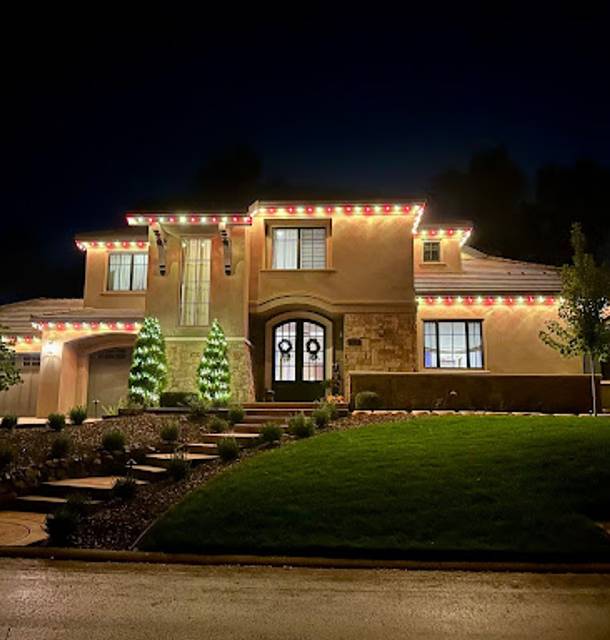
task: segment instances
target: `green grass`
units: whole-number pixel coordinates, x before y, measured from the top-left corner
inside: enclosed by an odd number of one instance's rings
[[[610,420],[606,418],[478,417],[428,417],[397,423],[377,424],[342,432],[332,432],[258,455],[223,473],[189,495],[156,523],[144,540],[141,548],[177,552],[281,553],[373,556],[382,555],[398,556],[435,551],[452,553],[499,552],[563,554],[610,554],[610,542],[593,520],[610,520]]]

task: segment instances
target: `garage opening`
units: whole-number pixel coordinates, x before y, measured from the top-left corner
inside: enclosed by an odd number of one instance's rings
[[[40,354],[36,353],[30,353],[26,354],[16,354],[16,361],[22,381],[21,383],[13,386],[7,390],[0,392],[0,415],[12,414],[25,417],[31,417],[36,415],[36,409],[38,386],[40,367]]]
[[[128,386],[128,380],[132,357],[132,348],[112,348],[92,353],[89,358],[88,410],[89,417],[100,417],[105,414],[112,413],[121,402],[127,400]]]

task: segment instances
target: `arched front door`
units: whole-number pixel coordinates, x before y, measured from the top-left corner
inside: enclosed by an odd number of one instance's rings
[[[283,322],[273,328],[273,360],[272,383],[276,401],[313,401],[323,397],[326,365],[326,332],[324,326],[311,320],[296,319]]]

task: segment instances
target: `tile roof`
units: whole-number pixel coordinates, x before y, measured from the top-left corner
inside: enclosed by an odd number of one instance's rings
[[[38,315],[48,313],[61,313],[76,312],[83,308],[83,299],[66,299],[36,298],[8,304],[0,306],[0,333],[8,335],[32,335],[37,333],[33,328],[31,322],[32,315]]]
[[[557,293],[561,290],[560,269],[556,267],[490,256],[470,247],[463,247],[462,252],[462,272],[431,271],[415,273],[415,289],[418,294],[469,293]]]

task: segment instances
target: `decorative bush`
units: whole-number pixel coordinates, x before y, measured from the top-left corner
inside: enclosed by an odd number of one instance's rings
[[[64,435],[60,435],[56,437],[51,446],[50,455],[51,458],[56,458],[58,459],[67,457],[72,450],[73,445],[71,440],[68,436]]]
[[[312,418],[317,428],[325,428],[329,423],[330,419],[330,415],[329,411],[326,406],[320,406],[312,412]]]
[[[209,430],[214,433],[222,433],[227,431],[229,427],[229,423],[221,417],[217,416],[212,416],[208,424]]]
[[[180,454],[175,454],[170,460],[167,467],[170,477],[175,481],[183,480],[189,476],[191,469],[191,465],[184,455]]]
[[[160,407],[190,407],[192,403],[198,399],[197,394],[193,392],[181,391],[176,392],[163,392],[160,396]]]
[[[207,416],[210,410],[210,402],[202,398],[196,397],[189,402],[190,417],[194,420],[199,421],[204,420]]]
[[[321,403],[320,408],[324,408],[328,413],[330,422],[334,421],[334,420],[338,419],[339,415],[339,410],[336,403],[332,401],[326,400]]]
[[[124,450],[125,445],[126,441],[125,435],[119,429],[115,429],[104,433],[102,440],[102,447],[107,451],[111,452],[116,451],[120,451]]]
[[[245,412],[243,408],[239,405],[233,405],[228,408],[227,418],[228,417],[229,424],[234,425],[243,422],[245,416]]]
[[[373,410],[381,408],[381,400],[379,396],[376,392],[368,391],[361,391],[356,395],[355,400],[355,408],[359,410]]]
[[[80,516],[76,509],[66,504],[57,509],[54,514],[47,515],[45,527],[50,539],[51,545],[56,545],[63,546],[69,543],[78,526],[80,520]]]
[[[0,470],[3,470],[10,466],[14,459],[14,454],[11,448],[4,444],[0,444]]]
[[[206,338],[201,361],[198,368],[198,385],[201,396],[215,406],[225,406],[230,400],[230,370],[229,366],[227,340],[219,322],[215,319]]]
[[[82,406],[76,406],[69,410],[69,416],[71,421],[73,425],[82,425],[84,421],[87,417],[87,411],[86,407]]]
[[[314,423],[311,419],[306,417],[302,412],[290,418],[288,424],[288,430],[290,434],[300,439],[309,437],[313,435],[315,431]]]
[[[51,429],[58,432],[62,430],[66,426],[65,415],[57,413],[53,413],[48,416],[48,423]]]
[[[167,365],[164,339],[158,319],[153,317],[146,317],[136,339],[134,348],[128,385],[130,401],[142,406],[153,406],[159,403],[160,395],[165,387],[167,376]]]
[[[86,514],[88,501],[86,497],[79,493],[74,493],[67,496],[66,506],[73,511],[78,514],[79,517],[82,517]]]
[[[136,480],[132,477],[126,477],[124,478],[119,478],[115,484],[112,491],[113,497],[123,500],[129,500],[136,496],[137,486]]]
[[[174,443],[178,440],[179,434],[179,425],[175,422],[171,422],[162,426],[160,431],[160,435],[163,442],[170,443]]]
[[[0,426],[5,429],[12,429],[16,427],[18,423],[18,419],[16,415],[9,414],[4,416],[1,421]]]
[[[280,442],[283,432],[280,426],[274,423],[265,423],[261,429],[259,434],[259,438],[262,443],[269,444]]]
[[[229,438],[224,438],[220,440],[217,446],[220,457],[224,462],[228,462],[237,459],[239,456],[240,451],[239,446],[235,438]]]

